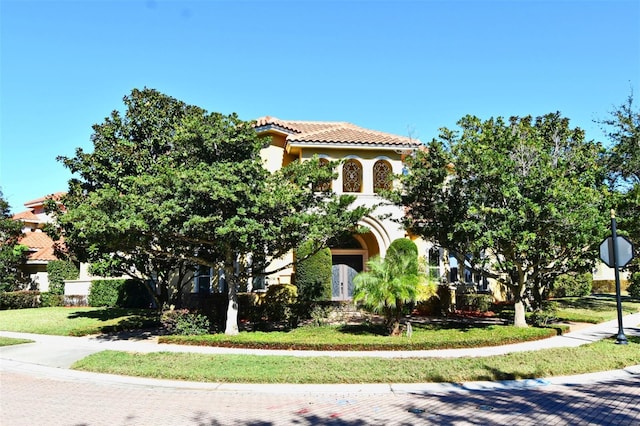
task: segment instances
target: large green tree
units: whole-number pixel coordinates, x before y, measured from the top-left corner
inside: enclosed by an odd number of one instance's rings
[[[604,233],[608,215],[604,214],[603,168],[601,164],[602,146],[585,140],[583,130],[569,127],[569,120],[555,113],[533,119],[529,117],[500,118],[483,121],[476,117],[466,116],[458,122],[459,130],[441,129],[440,139],[434,139],[425,150],[408,159],[409,173],[402,177],[403,189],[398,192],[396,201],[407,208],[406,227],[466,260],[474,271],[503,283],[512,293],[515,303],[515,326],[525,326],[525,300],[529,289],[539,296],[558,274],[587,269],[596,257],[595,250]]]
[[[4,198],[0,190],[0,291],[12,291],[20,289],[26,284],[27,280],[21,269],[26,261],[26,256],[28,251],[28,247],[19,244],[19,240],[22,235],[22,222],[13,220],[8,202]]]
[[[632,269],[636,271],[640,271],[640,111],[634,104],[633,93],[631,93],[623,104],[614,108],[606,119],[599,121],[607,137],[612,143],[608,153],[608,162],[611,183],[614,193],[614,201],[611,206],[616,208],[620,229],[624,232],[628,233],[635,244],[636,251]]]
[[[257,135],[251,122],[242,121],[234,114],[209,113],[151,89],[135,90],[123,99],[127,110],[123,116],[115,110],[103,123],[94,126],[92,154],[78,149],[74,158],[60,158],[68,168],[80,177],[70,181],[69,193],[64,202],[67,212],[57,216],[66,243],[81,259],[106,265],[104,269],[134,269],[156,277],[187,265],[201,265],[224,270],[228,291],[227,334],[237,334],[237,292],[247,273],[265,270],[270,259],[279,258],[304,242],[320,249],[334,236],[355,227],[367,210],[352,207],[353,197],[313,191],[312,187],[334,175],[331,167],[320,167],[318,160],[294,163],[272,174],[263,165],[260,152],[270,141]]]

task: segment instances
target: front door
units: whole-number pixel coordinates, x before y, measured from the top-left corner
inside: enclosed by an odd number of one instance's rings
[[[353,296],[354,288],[353,280],[356,274],[363,270],[363,255],[359,254],[344,254],[340,255],[332,255],[332,300],[351,300]]]

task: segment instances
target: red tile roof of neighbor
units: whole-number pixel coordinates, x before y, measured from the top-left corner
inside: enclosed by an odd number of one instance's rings
[[[290,143],[311,143],[350,144],[378,146],[383,145],[398,147],[416,148],[422,145],[419,140],[387,133],[366,129],[347,122],[296,121],[290,120],[282,120],[274,117],[266,116],[256,120],[255,126],[259,131],[273,128],[289,134],[286,139]]]
[[[31,211],[33,210],[28,210],[26,211],[20,212],[13,215],[12,219],[15,220],[21,220],[25,222],[38,222],[41,220]]]
[[[38,198],[24,203],[25,207],[30,207],[43,204],[45,200],[50,199],[50,198],[56,201],[60,200],[65,194],[66,196],[66,192],[55,192],[57,193],[50,194],[43,197]]]
[[[26,234],[19,240],[19,243],[28,246],[32,252],[28,257],[31,260],[45,261],[58,260],[54,253],[54,242],[46,233],[38,231],[24,233]]]

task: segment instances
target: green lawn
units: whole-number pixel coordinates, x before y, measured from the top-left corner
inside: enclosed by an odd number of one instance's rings
[[[617,304],[615,295],[604,294],[582,297],[570,297],[553,300],[558,303],[558,310],[557,315],[561,320],[578,322],[599,323],[616,319],[617,317]],[[640,301],[634,300],[627,296],[621,297],[623,315],[640,312]]]
[[[557,335],[559,330],[551,328],[520,328],[511,326],[450,322],[439,324],[422,324],[414,323],[412,337],[401,336],[397,337],[388,336],[384,327],[367,324],[313,327],[302,327],[285,332],[281,331],[263,332],[242,332],[236,336],[229,336],[222,334],[194,336],[163,336],[158,340],[162,343],[168,343],[188,345],[234,347],[273,349],[328,350],[420,350],[493,346],[541,339]]]
[[[30,343],[34,342],[32,341],[33,340],[12,338],[0,336],[0,347],[4,346],[17,345],[26,343]]]
[[[295,384],[318,383],[334,384],[363,383],[410,383],[521,379],[577,374],[623,368],[627,366],[640,364],[640,338],[630,336],[628,345],[616,345],[614,340],[610,339],[576,348],[559,348],[489,357],[474,357],[446,359],[436,358],[391,359],[375,358],[307,357],[242,355],[207,355],[188,353],[160,353],[144,354],[107,351],[92,355],[76,363],[72,368],[80,370],[132,376],[205,382],[260,383],[290,383]]]
[[[132,309],[108,308],[65,308],[55,307],[53,308],[46,308],[11,310],[0,311],[0,330],[9,331],[51,335],[78,336],[126,330],[158,325],[158,316],[156,311]]]

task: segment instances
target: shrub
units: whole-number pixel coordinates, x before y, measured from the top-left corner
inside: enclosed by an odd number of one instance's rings
[[[556,302],[544,301],[542,307],[536,310],[532,313],[530,318],[531,322],[534,326],[541,327],[545,327],[551,322],[557,319],[557,310],[558,306]]]
[[[276,322],[285,321],[289,324],[293,324],[295,322],[293,306],[297,300],[297,289],[294,285],[288,284],[273,284],[275,285],[270,285],[264,298],[265,312],[269,321]]]
[[[120,279],[110,279],[108,280],[95,280],[91,282],[88,300],[89,306],[96,307],[112,307],[135,308],[142,308],[149,307],[150,297],[146,288],[142,283],[136,280]]]
[[[197,335],[208,334],[210,330],[210,321],[206,316],[198,313],[192,313],[186,309],[182,309],[180,310],[169,310],[162,313],[161,320],[161,324],[170,334],[185,335]]]
[[[309,301],[320,300],[331,300],[332,271],[332,264],[331,249],[325,248],[306,259],[299,261],[296,266],[295,283],[298,289],[298,295],[301,300]],[[304,259],[309,253],[309,246],[302,246],[297,251],[297,256]]]
[[[592,287],[592,293],[610,293],[615,294],[616,292],[615,280],[593,280]],[[621,279],[620,282],[621,290],[627,289],[630,284],[627,280]]]
[[[263,311],[260,294],[256,293],[250,293],[244,292],[242,293],[238,293],[238,315],[241,320],[248,320],[252,322],[256,322],[261,320],[263,315]]]
[[[142,281],[128,279],[124,283],[118,296],[116,306],[126,308],[149,308],[153,303],[146,286]]]
[[[13,292],[0,292],[0,310],[18,309],[33,308],[37,308],[41,306],[40,296],[40,292],[36,291],[17,291]]]
[[[405,255],[411,255],[412,258],[415,258],[415,263],[411,263],[408,268],[406,272],[408,274],[418,274],[418,249],[415,243],[409,239],[405,238],[399,238],[391,242],[388,251],[387,249],[386,260],[394,261],[392,260],[401,258]]]
[[[593,282],[592,274],[588,273],[582,274],[564,274],[557,277],[553,283],[551,288],[550,295],[552,297],[579,297],[591,294]]]
[[[640,299],[640,272],[637,272],[633,274],[631,278],[631,282],[627,288],[627,291],[631,297],[636,299]]]
[[[49,292],[56,295],[62,295],[64,292],[64,280],[74,280],[79,278],[79,270],[73,262],[61,260],[55,260],[49,262],[47,265],[47,271],[49,283]]]
[[[61,294],[56,294],[49,292],[44,292],[40,294],[41,302],[41,307],[60,307],[65,305],[65,296]]]
[[[487,312],[491,309],[494,299],[492,295],[488,294],[456,294],[456,307],[461,310],[472,311]]]

